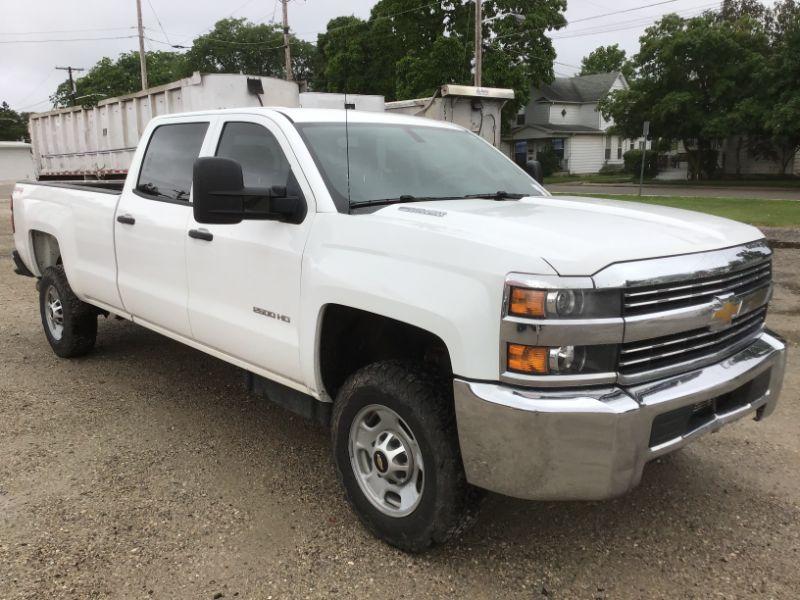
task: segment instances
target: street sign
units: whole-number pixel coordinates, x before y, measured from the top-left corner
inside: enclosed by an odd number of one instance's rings
[[[643,125],[643,137],[647,138],[649,134],[650,126],[650,121],[645,121]]]

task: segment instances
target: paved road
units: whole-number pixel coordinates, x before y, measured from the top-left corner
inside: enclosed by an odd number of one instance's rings
[[[8,201],[0,201],[0,599],[213,598],[412,598],[638,599],[645,598],[796,598],[800,585],[800,357],[800,250],[778,250],[776,265],[777,289],[769,320],[792,344],[785,396],[775,415],[764,422],[741,421],[647,467],[641,487],[621,498],[605,502],[531,503],[490,495],[477,526],[457,542],[422,556],[406,556],[367,535],[345,504],[330,462],[328,432],[269,404],[249,397],[242,389],[240,370],[127,322],[101,320],[96,352],[80,360],[60,360],[52,354],[41,331],[33,281],[11,273]]]
[[[698,197],[725,197],[740,198],[800,200],[800,188],[794,189],[760,187],[691,187],[680,185],[645,185],[642,193],[646,195],[665,196]],[[613,184],[565,183],[548,185],[547,189],[553,193],[576,194],[638,194],[638,186],[631,184]]]

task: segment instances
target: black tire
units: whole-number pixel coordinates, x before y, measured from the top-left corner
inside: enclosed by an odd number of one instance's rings
[[[451,392],[447,383],[422,364],[398,361],[383,361],[364,367],[349,378],[338,393],[332,415],[333,454],[339,478],[346,492],[346,496],[354,511],[369,531],[391,545],[408,552],[420,552],[461,534],[476,518],[482,493],[467,483],[460,454]],[[412,432],[423,458],[425,483],[418,503],[411,513],[405,516],[392,516],[382,513],[362,491],[351,463],[349,438],[351,425],[361,409],[369,405],[386,406],[399,415]]]
[[[84,355],[93,349],[96,341],[97,331],[97,309],[79,300],[70,287],[62,265],[58,265],[44,270],[39,285],[39,300],[41,320],[46,337],[55,354],[63,358],[71,358]],[[62,328],[60,336],[56,335],[49,324],[47,315],[48,293],[53,287],[61,304],[62,313],[61,322]]]

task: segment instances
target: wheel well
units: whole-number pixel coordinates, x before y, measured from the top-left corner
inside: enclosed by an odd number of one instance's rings
[[[433,366],[449,379],[453,374],[448,350],[443,340],[434,334],[412,325],[366,311],[340,305],[328,305],[324,311],[319,348],[320,371],[324,390],[333,399],[347,377],[362,367],[377,361],[395,359],[407,359],[425,362]]]
[[[32,231],[31,234],[35,261],[40,274],[48,267],[55,266],[62,262],[59,244],[56,238],[50,234],[38,231]]]

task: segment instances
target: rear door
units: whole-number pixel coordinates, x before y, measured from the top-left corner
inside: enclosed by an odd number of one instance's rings
[[[191,229],[207,231],[207,238],[191,238],[187,244],[187,262],[189,282],[189,315],[195,339],[230,356],[267,371],[272,375],[300,381],[299,338],[300,276],[303,251],[315,211],[311,190],[285,137],[278,126],[266,116],[244,116],[222,123],[218,144],[210,154],[235,160],[242,165],[245,187],[286,186],[288,195],[303,196],[308,206],[306,218],[301,224],[259,220],[247,220],[231,225],[201,225],[191,220]]]
[[[193,163],[202,151],[204,140],[210,124],[208,120],[194,118],[155,126],[136,172],[132,169],[118,206],[115,221],[115,239],[118,267],[118,286],[125,310],[134,316],[134,320],[186,337],[191,337],[187,307],[186,242],[192,210],[190,201]]]

